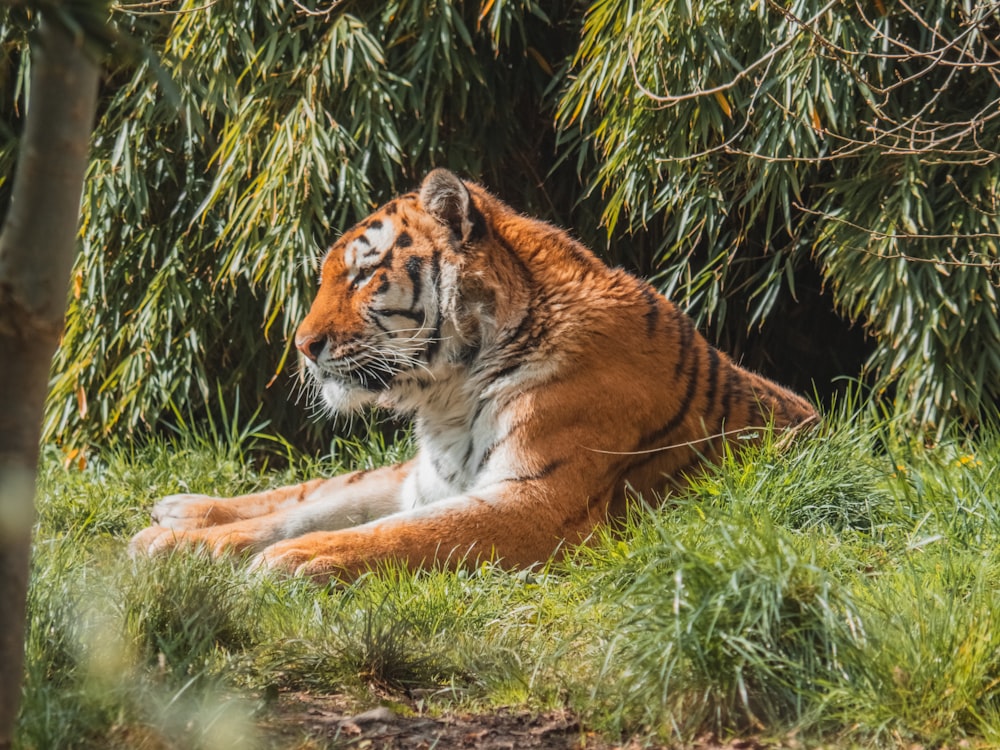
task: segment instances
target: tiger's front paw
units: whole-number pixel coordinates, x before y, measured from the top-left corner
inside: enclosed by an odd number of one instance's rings
[[[324,583],[333,579],[347,581],[357,577],[356,566],[347,565],[344,558],[326,545],[317,544],[308,535],[279,542],[267,547],[252,560],[251,569],[255,571],[269,571],[288,576],[301,576],[308,577],[319,583]]]
[[[145,556],[152,557],[167,554],[178,546],[180,532],[174,529],[162,526],[154,525],[144,529],[133,536],[128,547],[128,555],[133,558]]]
[[[129,545],[129,556],[157,556],[179,549],[207,552],[214,559],[227,554],[258,550],[263,546],[257,533],[250,529],[240,528],[238,524],[227,526],[198,529],[179,529],[162,526],[151,526],[137,533],[132,539]]]
[[[152,519],[156,525],[177,530],[195,529],[232,522],[232,514],[222,507],[218,498],[195,494],[175,494],[163,498],[156,503],[151,512]]]

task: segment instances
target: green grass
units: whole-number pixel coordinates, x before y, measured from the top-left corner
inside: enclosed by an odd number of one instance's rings
[[[230,495],[334,470],[393,460],[413,449],[407,441],[336,442],[324,463],[298,456],[287,446],[230,425],[141,447],[117,447],[91,459],[86,469],[65,468],[54,450],[48,453],[41,473],[38,528],[30,593],[26,683],[17,740],[18,748],[269,748],[278,741],[259,728],[280,691],[345,692],[372,703],[387,695],[419,695],[427,710],[571,707],[589,730],[684,743],[710,732],[843,747],[997,746],[1000,733],[1000,430],[929,446],[908,439],[898,427],[858,414],[830,417],[816,434],[784,446],[771,439],[698,478],[690,492],[656,512],[641,511],[569,559],[535,573],[508,573],[489,566],[461,573],[382,571],[341,589],[249,575],[236,560],[214,564],[193,555],[131,562],[124,551],[129,536],[144,525],[153,498],[181,489]]]

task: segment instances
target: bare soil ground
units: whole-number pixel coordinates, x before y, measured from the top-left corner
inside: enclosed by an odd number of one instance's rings
[[[282,746],[302,750],[317,750],[321,748],[357,748],[361,750],[446,750],[452,749],[501,750],[666,750],[668,746],[643,743],[636,739],[618,742],[584,730],[575,716],[566,709],[538,713],[504,708],[488,713],[449,713],[439,716],[421,715],[418,704],[399,711],[383,706],[357,713],[357,704],[346,696],[318,696],[301,693],[281,694],[261,728]],[[762,750],[766,746],[754,739],[718,743],[710,736],[697,742],[692,750]]]

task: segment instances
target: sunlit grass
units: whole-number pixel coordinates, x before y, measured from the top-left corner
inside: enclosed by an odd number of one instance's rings
[[[156,497],[181,489],[222,494],[250,491],[316,473],[397,460],[413,449],[406,441],[337,442],[323,463],[284,451],[279,470],[252,458],[253,431],[221,429],[208,436],[185,432],[169,442],[108,450],[83,469],[66,469],[53,451],[43,467],[30,601],[26,683],[17,747],[271,747],[277,741],[260,728],[275,696],[285,691],[343,692],[370,704],[389,696],[419,701],[424,710],[570,707],[590,730],[685,743],[712,731],[721,736],[749,733],[808,744],[869,747],[955,744],[988,747],[1000,740],[1000,481],[1000,438],[996,432],[929,446],[899,438],[895,426],[849,413],[788,444],[771,439],[695,479],[690,494],[672,498],[659,512],[642,511],[568,560],[531,573],[509,573],[488,565],[471,571],[407,573],[390,567],[340,589],[249,574],[238,559],[216,563],[194,556],[132,561],[124,554],[128,537],[146,523],[146,511]]]

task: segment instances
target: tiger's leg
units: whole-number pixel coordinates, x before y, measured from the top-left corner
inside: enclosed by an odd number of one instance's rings
[[[564,543],[578,544],[586,540],[598,525],[605,521],[611,496],[589,499],[583,488],[566,482],[520,482],[514,485],[505,483],[465,496],[459,496],[402,512],[359,526],[335,531],[318,531],[268,545],[255,559],[252,566],[294,575],[305,575],[322,582],[333,578],[348,581],[384,561],[393,560],[415,570],[420,567],[475,565],[477,561],[493,559],[508,567],[526,567],[548,560]]]
[[[403,481],[411,469],[408,463],[369,471],[362,471],[232,498],[216,498],[194,495],[177,495],[164,498],[153,509],[154,524],[133,537],[129,547],[132,554],[153,554],[177,547],[206,546],[217,555],[227,550],[259,549],[275,541],[319,528],[334,529],[346,528],[401,510]]]
[[[343,478],[336,477],[328,480],[319,479],[251,494],[227,498],[196,494],[175,494],[161,498],[151,510],[151,517],[155,525],[176,529],[192,529],[224,524],[239,520],[269,514],[281,508],[308,501],[318,492],[326,492],[329,485]]]

